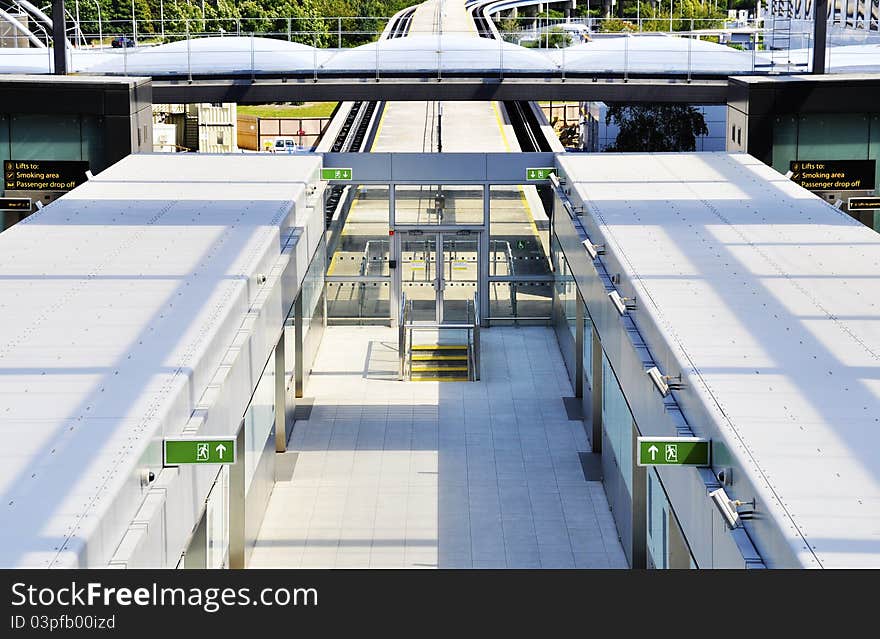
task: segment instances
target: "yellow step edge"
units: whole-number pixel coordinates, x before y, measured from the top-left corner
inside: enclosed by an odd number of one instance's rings
[[[467,345],[435,345],[420,344],[416,345],[412,345],[410,350],[467,350]]]
[[[415,382],[424,381],[449,382],[466,382],[470,380],[466,377],[424,377],[412,376],[410,381],[417,381]]]
[[[445,372],[449,371],[454,372],[465,372],[469,369],[467,367],[457,366],[442,367],[420,366],[418,367],[412,367],[412,373],[440,372]]]
[[[414,361],[467,361],[467,355],[439,355],[435,356],[429,355],[413,355],[411,359]]]

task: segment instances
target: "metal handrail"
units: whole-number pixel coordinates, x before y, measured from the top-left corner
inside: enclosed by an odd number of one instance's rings
[[[467,300],[467,323],[459,324],[414,322],[409,319],[412,302],[406,298],[406,294],[402,292],[399,309],[398,344],[398,354],[399,362],[398,377],[401,382],[410,378],[410,368],[407,355],[409,354],[413,331],[432,330],[467,330],[469,377],[472,381],[478,381],[480,377],[480,318],[478,294],[474,294],[473,300]]]
[[[406,318],[407,301],[405,292],[401,292],[401,297],[399,313],[399,329],[398,340],[399,362],[399,378],[402,382],[405,378],[406,373],[405,368],[405,359],[407,350],[406,345],[406,327],[407,323]]]
[[[474,381],[480,381],[480,315],[479,308],[478,293],[475,291],[473,302],[474,317],[473,330],[473,375]]]

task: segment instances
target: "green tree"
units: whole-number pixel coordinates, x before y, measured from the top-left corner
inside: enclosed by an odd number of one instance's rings
[[[614,122],[620,127],[615,144],[605,150],[621,152],[685,152],[694,151],[696,147],[696,137],[709,133],[702,113],[693,106],[674,104],[618,104],[610,104],[606,113],[606,126]]]

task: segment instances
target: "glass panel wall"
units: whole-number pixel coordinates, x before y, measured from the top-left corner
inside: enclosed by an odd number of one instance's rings
[[[659,569],[665,569],[669,567],[668,556],[669,541],[668,520],[669,505],[665,493],[654,469],[649,469],[648,473],[647,498],[647,539],[649,566]]]
[[[205,567],[209,569],[220,569],[228,567],[229,549],[229,466],[222,466],[206,501],[205,522],[205,542],[206,558]]]
[[[549,244],[549,220],[534,186],[503,185],[490,186],[490,276],[550,275]]]
[[[633,466],[632,449],[633,418],[616,377],[606,357],[603,352],[602,407],[603,428],[621,473],[628,495],[632,498],[632,470]]]
[[[773,132],[772,165],[778,171],[784,174],[789,171],[790,162],[796,160],[856,160],[877,159],[880,155],[880,113],[866,113],[781,115],[774,119]],[[875,193],[880,193],[880,161],[875,166]]]
[[[593,342],[593,325],[586,306],[584,303],[583,308],[583,313],[584,317],[583,321],[584,329],[583,333],[584,337],[582,358],[584,374],[587,382],[591,387],[592,383],[592,364]],[[587,392],[585,388],[584,392]]]
[[[523,282],[497,281],[489,281],[489,317],[498,320],[513,320],[519,318],[550,318],[552,311],[552,295],[554,283],[550,281],[527,281]]]
[[[11,157],[17,160],[82,160],[81,118],[77,115],[13,114],[10,119]]]
[[[310,369],[323,335],[324,322],[324,302],[325,266],[326,245],[322,239],[305,275],[300,292],[303,317],[299,318],[302,323],[303,347],[303,367],[305,372]]]
[[[395,225],[483,225],[484,221],[483,187],[479,185],[396,185],[395,190]]]
[[[327,271],[328,280],[326,287],[328,322],[346,324],[365,324],[386,323],[390,321],[390,210],[389,187],[384,185],[353,185],[346,187],[342,197],[346,204],[339,208],[340,213],[332,219],[327,233],[329,260]]]
[[[489,293],[489,316],[497,320],[532,318],[542,321],[551,319],[553,290],[549,246],[549,220],[534,185],[492,185],[490,189],[490,205],[488,255]]]
[[[334,281],[328,280],[326,285],[328,320],[334,323],[364,324],[387,323],[391,316],[390,299],[390,281]]]
[[[350,185],[342,196],[349,202],[348,206],[342,206],[340,215],[331,219],[327,234],[330,262],[327,271],[327,276],[389,276],[389,190],[387,186]]]
[[[245,446],[244,456],[245,466],[245,495],[249,490],[257,467],[260,461],[260,456],[274,425],[275,416],[274,387],[275,376],[274,363],[275,355],[274,349],[261,375],[244,416]]]
[[[577,307],[577,290],[575,280],[564,253],[554,237],[553,243],[554,261],[556,267],[555,280],[556,294],[559,305],[558,310],[561,316],[559,320],[567,325],[573,341],[576,337]]]

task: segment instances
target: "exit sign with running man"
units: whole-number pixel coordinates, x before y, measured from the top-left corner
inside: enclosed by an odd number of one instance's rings
[[[163,439],[163,466],[167,467],[191,464],[234,464],[236,460],[236,438],[222,437],[178,437]]]
[[[553,167],[532,167],[526,169],[526,177],[527,181],[539,181],[548,180],[551,174],[555,173],[556,169]]]
[[[638,437],[638,454],[637,465],[642,466],[667,465],[690,466],[710,466],[710,440],[694,437]]]

